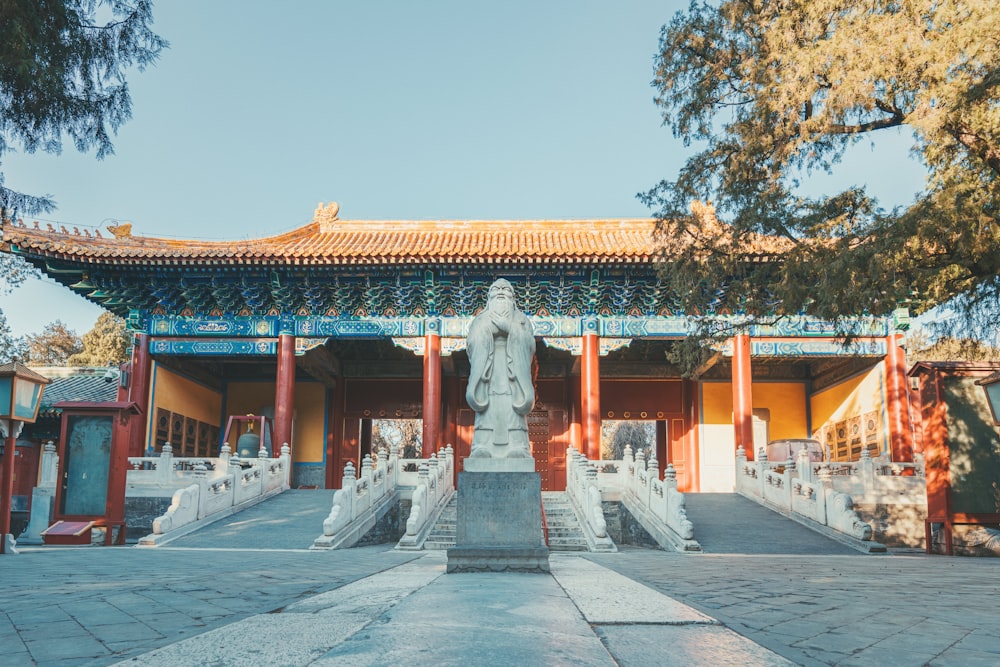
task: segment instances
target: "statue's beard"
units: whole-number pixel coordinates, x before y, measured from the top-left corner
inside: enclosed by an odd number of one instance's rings
[[[490,307],[491,312],[504,317],[509,316],[511,312],[511,304],[510,300],[501,298],[495,298]]]

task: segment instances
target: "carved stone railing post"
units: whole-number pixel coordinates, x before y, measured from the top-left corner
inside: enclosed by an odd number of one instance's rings
[[[172,448],[169,443],[164,443],[157,463],[157,471],[160,482],[165,484],[169,484],[173,477],[173,471],[174,465],[173,461]]]
[[[372,474],[373,466],[372,459],[370,455],[365,455],[362,460],[361,471],[361,479],[370,479]]]
[[[664,476],[663,480],[666,487],[675,489],[677,488],[676,471],[672,464],[668,463],[664,471]]]
[[[875,466],[867,447],[861,451],[861,457],[857,465],[858,472],[863,485],[865,494],[872,492],[875,485]]]
[[[813,466],[809,453],[804,446],[797,454],[797,469],[798,477],[804,481],[810,483],[814,481]]]

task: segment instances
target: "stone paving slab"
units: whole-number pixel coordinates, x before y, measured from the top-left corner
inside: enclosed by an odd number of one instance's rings
[[[431,552],[421,558],[331,591],[303,599],[271,614],[253,616],[120,663],[159,667],[194,665],[380,666],[405,664],[414,667],[445,665],[571,665],[576,666],[657,665],[770,667],[793,664],[719,624],[716,620],[599,565],[571,556],[553,557],[553,574],[503,573],[445,573],[445,556]]]
[[[954,558],[913,554],[835,556],[715,554],[688,555],[624,548],[615,557],[591,553],[587,558],[643,583],[719,620],[727,627],[801,665],[933,665],[1000,664],[1000,613],[996,613],[996,601],[1000,595],[1000,559]],[[898,654],[900,659],[886,662],[886,656]]]
[[[953,558],[918,554],[863,555],[783,554],[680,554],[624,547],[616,554],[562,555],[553,558],[555,577],[525,574],[496,585],[474,577],[503,575],[437,575],[444,565],[417,552],[396,552],[385,546],[326,552],[286,548],[260,549],[247,532],[233,548],[25,548],[19,556],[0,556],[0,666],[102,667],[113,663],[143,664],[143,655],[213,632],[230,632],[251,645],[247,664],[287,664],[264,661],[263,633],[296,619],[320,618],[323,609],[332,609],[327,625],[346,639],[335,645],[313,645],[301,664],[356,664],[360,655],[376,664],[390,664],[383,653],[369,651],[394,623],[419,623],[439,644],[425,643],[408,665],[443,664],[438,646],[454,641],[450,612],[471,628],[468,608],[447,601],[463,596],[481,601],[483,619],[492,614],[513,629],[548,604],[560,609],[558,621],[545,617],[561,637],[580,637],[581,646],[604,650],[604,658],[558,653],[542,632],[521,635],[532,639],[515,644],[510,631],[488,651],[475,631],[447,659],[476,656],[497,665],[512,664],[529,653],[534,659],[548,651],[553,663],[647,665],[692,664],[701,656],[711,656],[711,664],[726,664],[724,655],[711,655],[712,646],[735,646],[760,664],[835,665],[931,665],[935,666],[1000,665],[1000,559]],[[605,599],[633,601],[659,620],[648,624],[622,615],[616,621],[589,608]],[[393,579],[393,572],[426,577],[402,597],[370,586]],[[669,623],[668,608],[711,619]],[[514,605],[509,597],[519,594],[541,599],[531,605]],[[591,582],[618,593],[597,593],[587,588]],[[441,623],[429,616],[436,607],[445,609]],[[418,642],[401,630],[397,641]]]

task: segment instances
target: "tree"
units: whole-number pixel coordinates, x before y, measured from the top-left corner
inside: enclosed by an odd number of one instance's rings
[[[914,362],[927,361],[966,361],[970,362],[987,361],[991,362],[1000,361],[1000,349],[976,339],[945,336],[933,339],[922,329],[909,334],[906,339],[907,357]]]
[[[16,357],[23,362],[27,355],[27,350],[26,343],[23,338],[13,336],[12,332],[7,322],[2,310],[0,310],[0,364],[8,363]]]
[[[25,362],[39,366],[60,366],[67,365],[69,359],[80,352],[83,348],[80,338],[59,319],[46,325],[41,333],[26,335],[27,351]]]
[[[50,195],[30,195],[7,187],[1,165],[5,153],[18,147],[29,154],[39,150],[58,154],[67,135],[79,152],[95,149],[98,160],[114,152],[110,136],[131,116],[131,99],[124,73],[133,66],[141,70],[155,61],[167,42],[152,32],[152,0],[4,0],[0,5],[0,26],[4,26],[0,45],[0,225],[25,216],[52,211],[56,204]],[[18,285],[31,270],[20,259],[0,253],[0,273],[10,285]]]
[[[630,446],[634,454],[641,453],[648,458],[650,456],[655,438],[655,422],[645,421],[618,420],[602,422],[608,426],[602,429],[602,460],[619,460],[623,457],[626,446]]]
[[[663,255],[663,276],[684,312],[705,315],[699,335],[731,333],[732,322],[712,315],[742,315],[747,319],[809,315],[837,323],[842,334],[857,333],[852,315],[887,315],[903,303],[920,313],[946,302],[961,314],[964,325],[992,325],[1000,298],[1000,33],[1000,15],[994,0],[725,0],[716,6],[696,0],[662,29],[654,84],[666,124],[684,141],[701,143],[704,149],[689,158],[674,181],[663,181],[639,197],[656,212]],[[850,145],[894,126],[913,132],[913,153],[927,167],[927,185],[909,207],[886,211],[860,186],[818,197],[802,196],[800,181],[815,171],[831,171]]]
[[[132,343],[132,334],[127,330],[125,320],[109,312],[103,312],[98,318],[93,328],[82,337],[82,349],[68,358],[67,364],[74,366],[117,366],[129,360],[129,349]]]

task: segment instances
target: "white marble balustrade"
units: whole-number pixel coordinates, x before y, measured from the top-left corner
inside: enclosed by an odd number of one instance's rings
[[[777,462],[768,460],[762,447],[756,461],[748,461],[744,450],[737,451],[736,486],[737,492],[770,505],[783,512],[793,513],[856,539],[864,541],[872,540],[872,526],[860,519],[854,508],[859,505],[908,506],[926,509],[926,483],[922,458],[918,455],[913,463],[894,463],[882,458],[871,459],[866,449],[859,461],[850,463],[812,462],[804,449],[795,460]]]
[[[171,446],[166,443],[158,457],[129,457],[130,468],[126,481],[126,497],[171,497],[171,503],[165,514],[153,520],[153,534],[139,540],[140,546],[155,546],[172,532],[218,513],[234,510],[289,488],[291,469],[290,447],[283,444],[279,458],[269,458],[264,451],[259,458],[239,458],[231,455],[228,446],[224,445],[219,457],[174,457]]]

